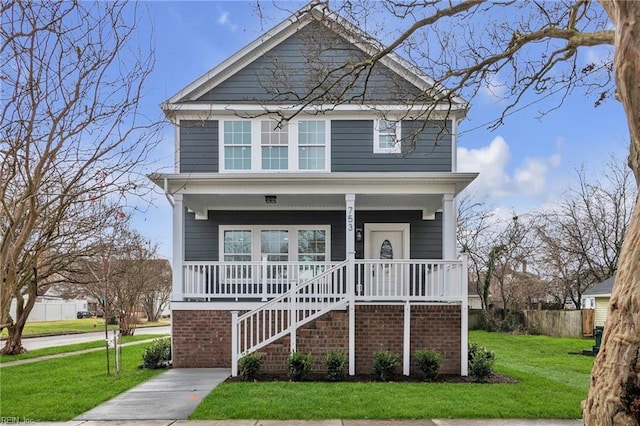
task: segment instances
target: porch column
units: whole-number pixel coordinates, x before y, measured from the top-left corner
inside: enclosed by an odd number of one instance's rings
[[[404,305],[404,314],[403,347],[403,375],[408,376],[410,375],[410,353],[411,349],[410,340],[411,332],[410,334],[411,311],[411,304],[407,301]]]
[[[460,257],[462,261],[462,270],[461,285],[463,293],[462,292],[461,311],[461,376],[468,376],[468,295],[467,291],[468,287],[468,256],[466,253],[462,253]]]
[[[444,260],[451,260],[455,259],[456,253],[456,211],[454,194],[443,194],[443,212],[442,235],[442,256]]]
[[[183,272],[184,250],[184,203],[182,194],[174,194],[173,197],[174,202],[173,206],[172,255],[172,294],[171,301],[183,301]]]
[[[349,375],[355,375],[355,276],[354,271],[355,249],[355,194],[345,194],[346,215],[345,219],[346,257],[349,262],[347,266],[347,279],[349,295],[349,347],[348,351],[349,363]]]

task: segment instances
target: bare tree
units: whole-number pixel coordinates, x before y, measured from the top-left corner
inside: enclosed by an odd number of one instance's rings
[[[580,304],[582,293],[597,283],[605,280],[616,272],[624,240],[625,231],[629,223],[637,195],[637,189],[630,170],[622,166],[620,161],[613,157],[591,177],[583,166],[577,170],[578,187],[568,190],[563,201],[549,210],[540,213],[541,223],[537,230],[541,243],[548,275],[564,289],[576,308],[580,308]]]
[[[92,208],[98,199],[118,197],[137,191],[142,187],[134,172],[155,144],[156,125],[137,113],[144,83],[152,68],[154,57],[152,49],[139,47],[135,40],[137,23],[141,16],[139,5],[122,2],[27,2],[6,0],[0,6],[2,17],[0,52],[0,73],[3,89],[0,95],[2,122],[0,131],[0,329],[7,328],[9,334],[2,354],[16,354],[24,351],[21,342],[22,330],[35,301],[38,286],[48,283],[85,253],[110,217],[122,212]],[[9,309],[13,299],[17,302],[16,318],[11,317]]]
[[[172,289],[172,272],[168,260],[162,259],[149,259],[143,262],[142,272],[147,279],[145,290],[141,295],[141,304],[144,309],[149,322],[154,322],[158,321],[169,303]]]
[[[489,307],[489,285],[494,263],[495,253],[491,254],[494,247],[493,243],[495,235],[492,219],[493,213],[483,200],[478,201],[468,195],[462,195],[457,200],[458,205],[457,228],[457,242],[462,252],[468,255],[471,282],[475,282],[475,290],[481,299],[482,307],[487,318]]]
[[[453,102],[458,94],[470,100],[483,88],[498,88],[508,102],[494,124],[499,125],[527,96],[556,94],[560,100],[556,107],[578,87],[585,88],[598,104],[613,96],[623,104],[630,133],[629,164],[638,184],[640,177],[640,36],[640,2],[621,0],[573,0],[518,2],[491,2],[484,0],[464,0],[460,2],[397,0],[372,4],[353,0],[344,3],[339,11],[365,29],[380,15],[389,28],[401,28],[398,34],[378,34],[384,38],[386,48],[373,40],[360,44],[366,52],[365,58],[338,65],[325,71],[321,80],[305,93],[295,93],[303,107],[321,104],[323,100],[366,103],[367,99],[349,91],[356,83],[365,85],[372,69],[383,64],[390,55],[396,55],[433,79],[432,89],[415,97],[415,103],[430,112]],[[635,208],[619,260],[617,277],[611,300],[609,317],[600,352],[594,366],[589,394],[583,412],[585,424],[637,424],[640,412],[633,407],[640,406],[640,365],[637,361],[640,345],[636,332],[640,326],[640,262],[640,209]],[[612,59],[579,68],[577,54],[582,48],[607,44],[613,47]],[[332,14],[318,2],[310,6]],[[351,28],[352,32],[362,36],[360,28]]]

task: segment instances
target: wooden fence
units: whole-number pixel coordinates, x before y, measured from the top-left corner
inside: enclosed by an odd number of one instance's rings
[[[583,311],[577,310],[524,310],[525,327],[529,329],[535,328],[543,335],[551,336],[580,338],[588,335],[592,335],[592,327],[584,331],[589,333],[583,335]],[[586,321],[584,327],[588,326]],[[584,316],[588,317],[588,313]]]

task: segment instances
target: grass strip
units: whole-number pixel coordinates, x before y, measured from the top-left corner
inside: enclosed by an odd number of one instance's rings
[[[590,347],[590,341],[579,339],[561,339],[542,336],[520,336],[496,333],[470,332],[470,340],[494,351],[497,357],[496,372],[517,378],[517,384],[441,383],[339,383],[287,382],[223,383],[207,396],[191,416],[191,420],[260,418],[265,419],[413,419],[436,418],[539,418],[544,419],[581,418],[580,403],[586,397],[593,358],[568,354]]]
[[[141,353],[148,344],[141,344],[122,348],[122,364],[119,377],[107,376],[105,356],[104,352],[94,352],[23,365],[0,369],[0,418],[17,418],[38,421],[68,421],[109,399],[160,373],[165,370],[149,370],[137,368],[142,361]]]
[[[0,355],[0,364],[20,360],[37,358],[45,356],[79,351],[87,349],[100,348],[105,348],[105,340],[97,340],[95,341],[47,348],[31,350],[23,354],[15,355]],[[163,335],[149,334],[139,334],[141,335],[127,336],[121,336],[122,343],[127,343],[164,337]]]
[[[100,331],[104,331],[104,319],[100,318],[87,318],[81,319],[41,322],[31,322],[26,324],[23,332],[23,336],[35,336],[78,333],[84,333]],[[136,326],[138,327],[159,326],[169,325],[169,321],[161,321],[152,323],[144,321]],[[7,338],[7,330],[5,329],[0,332],[0,337]],[[117,330],[119,325],[108,325],[108,330]]]

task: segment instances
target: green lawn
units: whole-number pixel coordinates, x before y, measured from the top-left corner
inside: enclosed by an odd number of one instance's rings
[[[59,346],[47,348],[31,350],[23,354],[15,355],[0,355],[0,364],[19,360],[36,358],[51,355],[78,351],[95,348],[105,348],[105,343],[103,339],[90,342],[73,344],[71,345]],[[133,336],[121,336],[121,343],[127,343],[158,338],[163,336],[155,334],[137,334]]]
[[[101,403],[162,372],[164,370],[152,370],[138,369],[138,365],[142,362],[141,353],[148,344],[141,344],[122,348],[123,363],[119,378],[106,375],[106,363],[105,353],[101,351],[67,357],[18,366],[7,367],[0,369],[0,418],[24,418],[36,421],[68,421]]]
[[[84,333],[104,330],[104,319],[100,318],[88,318],[84,319],[79,319],[59,321],[37,322],[31,322],[26,324],[24,329],[23,336],[30,336],[58,334]],[[137,327],[155,326],[160,325],[169,325],[169,321],[161,321],[154,323],[141,322]],[[0,337],[7,337],[7,330],[5,329],[0,332]],[[109,325],[107,329],[112,330],[119,328],[116,325]]]
[[[592,340],[553,338],[542,336],[523,336],[481,332],[471,332],[469,340],[496,351],[496,372],[517,378],[518,384],[392,383],[302,383],[280,382],[252,383],[224,383],[212,392],[192,414],[191,419],[329,419],[334,418],[355,419],[486,418],[581,418],[580,403],[586,397],[593,358],[568,354],[591,347]]]

